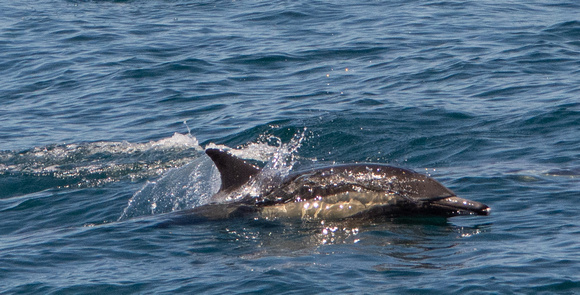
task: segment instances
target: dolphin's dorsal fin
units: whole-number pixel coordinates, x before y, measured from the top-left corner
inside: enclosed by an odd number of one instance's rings
[[[241,186],[250,180],[250,178],[258,173],[260,169],[252,165],[241,159],[235,157],[223,150],[211,148],[205,150],[206,154],[210,157],[218,169],[221,177],[221,184],[220,191],[232,190]]]

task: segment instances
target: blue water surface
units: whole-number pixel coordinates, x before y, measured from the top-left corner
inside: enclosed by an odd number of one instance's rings
[[[0,1],[0,294],[221,294],[232,293],[339,294],[574,294],[580,292],[580,223],[577,211],[580,189],[580,4],[572,0],[502,1],[144,1]],[[461,196],[490,205],[491,216],[330,222],[235,220],[204,222],[171,222],[178,211],[196,206],[220,186],[213,167],[202,151],[206,146],[223,145],[242,150],[246,155],[263,156],[303,135],[303,142],[295,154],[297,168],[338,163],[363,162],[387,163],[431,175]]]

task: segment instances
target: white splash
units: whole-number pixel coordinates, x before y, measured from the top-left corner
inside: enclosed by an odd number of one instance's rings
[[[169,170],[161,178],[154,182],[149,182],[131,198],[119,219],[124,220],[140,216],[151,215],[183,210],[210,203],[231,201],[244,196],[259,196],[261,192],[282,181],[290,172],[296,161],[296,153],[305,137],[305,129],[302,133],[298,134],[288,143],[282,144],[280,139],[273,136],[268,136],[260,142],[251,143],[240,149],[233,149],[224,145],[208,144],[206,148],[217,148],[225,150],[237,157],[248,160],[253,160],[265,163],[260,173],[241,189],[239,194],[227,199],[217,199],[213,196],[218,192],[221,183],[219,173],[211,159],[201,152],[197,158],[187,165]],[[182,140],[177,136],[173,142]],[[273,146],[273,142],[279,145]]]
[[[306,127],[302,132],[294,136],[289,143],[282,144],[280,138],[276,138],[280,145],[275,147],[263,143],[249,144],[246,148],[233,152],[233,150],[227,151],[238,157],[246,159],[268,159],[266,164],[258,174],[254,177],[245,185],[241,189],[238,193],[229,196],[228,202],[230,201],[249,196],[254,197],[259,197],[263,192],[271,190],[273,186],[278,185],[290,173],[296,162],[296,157],[297,150],[301,147],[302,143],[305,138]],[[272,138],[268,139],[271,143]]]
[[[18,152],[12,151],[0,152],[0,173],[24,175],[35,177],[46,177],[58,179],[58,187],[85,187],[96,186],[125,179],[136,180],[160,175],[172,167],[180,167],[190,162],[200,154],[202,150],[196,138],[190,135],[176,133],[171,137],[143,143],[117,142],[98,142],[67,144],[55,144]]]

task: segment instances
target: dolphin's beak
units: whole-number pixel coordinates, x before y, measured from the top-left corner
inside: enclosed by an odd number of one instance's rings
[[[469,215],[489,215],[491,209],[485,204],[457,197],[458,196],[454,196],[446,198],[440,199],[429,203],[429,207],[433,209],[438,209],[446,213],[450,216]]]

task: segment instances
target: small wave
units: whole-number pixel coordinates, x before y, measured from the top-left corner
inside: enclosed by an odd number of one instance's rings
[[[577,40],[580,36],[580,21],[568,21],[566,22],[559,23],[549,27],[544,31],[552,34],[573,40]]]
[[[544,173],[546,174],[544,175],[558,177],[563,177],[576,178],[580,177],[580,168],[575,168],[573,169],[552,169]]]

